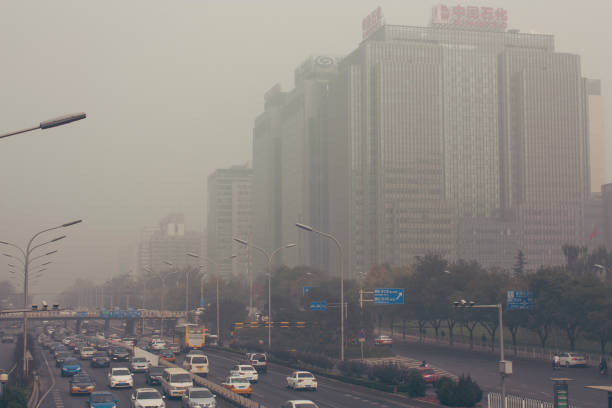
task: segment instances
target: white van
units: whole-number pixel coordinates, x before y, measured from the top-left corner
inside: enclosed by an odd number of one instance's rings
[[[183,360],[182,367],[186,370],[192,373],[200,375],[206,377],[209,372],[209,362],[207,356],[202,354],[187,354]]]
[[[171,397],[182,397],[188,388],[193,386],[193,381],[190,373],[181,368],[166,368],[163,373],[161,380],[161,384],[164,395]]]

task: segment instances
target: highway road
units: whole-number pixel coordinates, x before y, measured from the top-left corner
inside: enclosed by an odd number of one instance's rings
[[[607,398],[606,393],[585,389],[584,385],[612,385],[612,378],[604,377],[598,373],[597,367],[575,368],[564,368],[552,371],[552,363],[514,358],[510,352],[505,358],[513,361],[513,370],[514,374],[506,379],[506,388],[508,393],[546,400],[553,402],[553,384],[550,377],[566,377],[574,379],[569,385],[569,398],[571,403],[581,408],[591,408],[607,406]],[[468,374],[481,385],[484,390],[500,392],[500,379],[497,369],[498,355],[486,354],[455,349],[443,346],[396,341],[392,348],[396,354],[420,360],[425,360],[434,365],[455,373],[456,375]]]
[[[41,406],[43,408],[83,408],[88,397],[85,395],[71,396],[68,387],[69,381],[69,377],[61,377],[59,369],[55,367],[55,363],[51,354],[47,351],[43,349],[43,355],[48,361],[55,380],[55,385]],[[96,389],[101,390],[109,390],[107,378],[108,369],[104,368],[91,368],[86,360],[83,366],[96,382]],[[130,406],[130,398],[134,389],[115,389],[110,391],[119,399],[118,407],[122,408],[126,408]],[[138,372],[135,376],[135,388],[142,387],[148,387],[145,382],[144,374]],[[166,404],[167,408],[177,408],[181,407],[181,399],[166,399]],[[220,399],[217,404],[217,408],[228,408],[232,406]],[[127,362],[116,362],[111,364],[114,367],[127,366]],[[154,388],[160,389],[158,386]]]
[[[318,376],[319,389],[315,391],[294,391],[287,388],[285,378],[294,370],[279,365],[271,364],[267,374],[260,375],[259,382],[253,385],[253,399],[263,404],[268,408],[280,407],[285,401],[293,399],[309,399],[317,403],[320,408],[347,408],[353,406],[357,406],[361,408],[377,408],[414,407],[415,403],[408,403],[407,399],[400,396],[360,387]],[[210,362],[210,373],[208,378],[217,383],[221,383],[229,373],[230,367],[242,358],[239,354],[209,348],[205,350]],[[176,364],[181,364],[179,359]]]

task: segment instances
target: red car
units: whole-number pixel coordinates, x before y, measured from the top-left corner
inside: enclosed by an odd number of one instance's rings
[[[419,368],[418,369],[419,373],[427,385],[428,384],[433,384],[437,382],[439,377],[437,373],[431,368],[425,367],[421,367]]]
[[[380,335],[376,338],[375,339],[375,345],[391,345],[393,344],[393,340],[390,336],[386,335]]]

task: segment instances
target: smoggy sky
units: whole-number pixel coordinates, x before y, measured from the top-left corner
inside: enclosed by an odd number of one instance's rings
[[[0,139],[0,240],[24,245],[30,236],[42,229],[80,218],[85,222],[69,229],[44,277],[31,291],[58,290],[78,276],[99,281],[133,265],[140,227],[154,225],[169,212],[184,212],[188,229],[200,230],[205,224],[205,179],[214,169],[251,162],[251,132],[254,118],[263,110],[263,93],[278,81],[287,90],[293,86],[293,71],[308,55],[322,53],[345,55],[357,47],[361,39],[361,20],[380,4],[388,24],[423,26],[429,23],[431,7],[441,1],[421,0],[73,0],[5,0],[0,3],[0,133],[37,125],[40,121],[68,113],[85,111],[88,119],[61,127]],[[612,126],[612,56],[609,50],[612,37],[610,0],[561,1],[557,0],[450,0],[441,3],[501,7],[508,9],[509,27],[555,35],[557,51],[581,54],[584,77],[602,78],[608,137]],[[0,281],[7,275],[6,258],[0,257]]]

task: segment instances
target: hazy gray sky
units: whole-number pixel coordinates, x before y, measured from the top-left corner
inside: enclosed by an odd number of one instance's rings
[[[262,111],[263,93],[277,82],[291,89],[294,68],[312,53],[348,54],[361,42],[361,19],[380,4],[388,24],[427,26],[433,4],[491,5],[508,9],[509,28],[555,34],[557,51],[581,54],[584,76],[603,79],[608,137],[612,126],[612,57],[609,50],[612,39],[610,0],[561,1],[557,0],[438,1],[422,0],[98,0],[5,0],[0,3],[0,92],[0,133],[32,126],[43,120],[66,113],[86,111],[88,119],[70,125],[0,140],[0,239],[22,244],[38,230],[82,217],[84,223],[65,231],[69,237],[60,243],[47,277],[33,290],[58,289],[78,275],[98,281],[118,272],[118,254],[135,250],[140,227],[154,225],[169,212],[184,211],[188,227],[199,230],[204,225],[205,179],[214,169],[251,161],[251,131],[254,118]],[[8,269],[0,257],[0,281]]]

